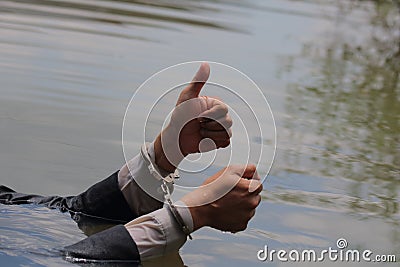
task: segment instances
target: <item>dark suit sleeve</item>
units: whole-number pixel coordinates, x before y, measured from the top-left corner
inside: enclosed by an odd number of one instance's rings
[[[48,196],[48,197],[30,194],[19,193],[5,186],[0,186],[0,203],[5,204],[38,204],[46,206],[49,208],[56,208],[63,212],[69,211],[72,217],[77,221],[81,220],[83,218],[103,220],[116,223],[125,223],[139,216],[131,210],[118,186],[118,172],[115,172],[107,178],[95,184],[84,192],[76,196],[63,197],[57,196]]]
[[[93,261],[98,262],[100,259],[108,262],[131,263],[140,263],[140,255],[136,244],[126,229],[123,225],[118,225],[93,235],[73,245],[65,247],[62,252],[66,260],[74,262],[83,262],[87,263]]]
[[[140,214],[135,214],[130,208],[118,186],[118,171],[107,178],[95,184],[79,195],[66,197],[54,196],[45,197],[39,195],[19,193],[5,186],[0,186],[0,203],[9,205],[22,204],[37,204],[46,206],[53,209],[58,209],[63,212],[69,212],[80,228],[86,233],[94,234],[75,244],[65,247],[62,251],[67,260],[77,261],[82,260],[86,261],[95,260],[117,261],[130,262],[140,262],[140,256],[135,242],[122,224],[137,218]],[[103,231],[98,231],[116,224],[119,224]]]
[[[68,197],[63,201],[60,202],[60,209],[64,207],[69,210],[79,214],[118,221],[125,223],[140,216],[133,213],[118,186],[118,172],[116,172],[109,177],[95,184],[84,192],[74,197]]]

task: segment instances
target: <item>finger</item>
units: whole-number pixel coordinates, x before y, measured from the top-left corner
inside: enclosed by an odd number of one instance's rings
[[[255,210],[261,202],[261,196],[259,195],[255,195],[251,196],[251,197],[247,199],[248,206],[250,209],[255,211]]]
[[[260,202],[261,204],[262,199],[263,198],[259,195],[254,196],[256,197],[256,201],[257,205],[255,206],[259,206]]]
[[[256,212],[255,209],[254,209],[250,211],[249,216],[249,220],[254,217]]]
[[[240,190],[245,193],[246,193],[245,196],[247,196],[247,192],[249,191],[250,185],[251,180],[240,178],[239,177],[239,181],[237,185]]]
[[[203,62],[195,75],[192,80],[192,82],[183,89],[177,101],[177,105],[181,104],[183,102],[193,98],[197,98],[202,88],[209,77],[210,73],[210,67],[208,63],[207,62]]]
[[[224,148],[230,145],[230,140],[228,139],[226,140],[221,140],[215,141],[215,144],[216,148]]]
[[[204,138],[209,138],[215,141],[220,140],[226,140],[230,138],[232,134],[232,133],[231,129],[219,131],[212,131],[202,128],[201,127],[200,132],[201,136]]]
[[[218,100],[214,99],[207,98],[207,107],[209,107],[209,108],[198,116],[200,121],[201,121],[205,118],[207,119],[211,119],[216,120],[220,118],[225,117],[228,112],[228,107],[222,102]]]
[[[258,180],[254,179],[242,178],[240,182],[241,183],[241,187],[253,195],[256,195],[260,193],[263,189],[262,183]]]
[[[245,178],[251,179],[260,180],[260,178],[256,170],[256,166],[253,164],[247,164],[243,172],[242,177]]]
[[[228,115],[227,114],[224,118],[217,120],[206,120],[201,122],[201,127],[208,130],[215,131],[219,131],[231,128],[233,123],[231,117]]]
[[[251,194],[256,195],[257,195],[262,192],[263,188],[263,187],[262,183],[258,180],[252,179],[251,181],[250,179],[249,190],[248,190]]]

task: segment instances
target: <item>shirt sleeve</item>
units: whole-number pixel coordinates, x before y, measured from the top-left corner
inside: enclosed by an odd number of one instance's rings
[[[187,238],[171,213],[168,208],[164,207],[163,208],[142,216],[126,224],[125,227],[131,236],[135,241],[142,261],[165,255],[171,252],[176,251],[186,242]],[[191,233],[193,230],[193,224],[191,215],[189,209],[185,206],[183,202],[177,202],[176,206],[184,221]]]
[[[165,207],[143,216],[142,216],[124,225],[118,225],[92,235],[76,243],[62,249],[61,251],[66,259],[73,262],[83,262],[90,263],[93,259],[96,263],[98,260],[117,261],[127,261],[136,263],[165,255],[171,252],[176,251],[185,243],[186,237],[179,227],[173,216],[169,213],[169,209]],[[191,223],[191,218],[189,209],[181,203],[176,203],[183,219],[192,232],[193,226]]]
[[[185,242],[187,237],[176,220],[167,207],[162,207],[162,202],[158,201],[163,198],[163,194],[158,190],[161,185],[161,181],[159,181],[151,174],[145,161],[139,153],[138,155],[131,160],[121,168],[118,177],[118,184],[129,206],[136,213],[142,216],[125,224],[125,227],[136,244],[140,255],[141,260],[145,260],[165,255],[173,251],[177,251]],[[193,230],[193,220],[189,209],[183,202],[179,201],[175,205],[185,224],[192,233]],[[147,148],[151,161],[161,175],[165,176],[169,174],[161,169],[155,164],[154,155],[154,145],[150,144]],[[158,200],[149,195],[148,193],[158,198]]]
[[[151,174],[147,164],[140,153],[122,167],[118,174],[118,184],[121,191],[132,211],[140,216],[161,208],[163,205],[164,196],[160,189],[161,185],[161,181],[158,180]],[[153,144],[148,145],[148,152],[154,166],[157,167],[154,161],[154,155]],[[161,174],[166,176],[167,174],[161,170],[157,169]]]

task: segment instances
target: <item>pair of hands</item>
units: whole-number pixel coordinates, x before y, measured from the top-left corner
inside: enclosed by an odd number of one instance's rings
[[[178,99],[170,121],[167,127],[159,134],[154,143],[155,162],[162,169],[168,172],[173,172],[185,156],[194,153],[210,151],[214,149],[227,147],[230,143],[232,120],[228,113],[228,107],[221,101],[215,98],[199,96],[201,90],[210,75],[210,66],[206,63],[202,63],[191,83],[183,89]],[[256,207],[260,204],[261,198],[259,194],[262,190],[262,186],[254,165],[232,165],[221,170],[206,180],[201,187],[183,197],[182,201],[188,206],[192,216],[195,230],[205,226],[209,226],[224,231],[237,232],[246,229],[249,220],[254,216]],[[211,202],[206,199],[216,200]],[[201,203],[209,203],[204,205]]]

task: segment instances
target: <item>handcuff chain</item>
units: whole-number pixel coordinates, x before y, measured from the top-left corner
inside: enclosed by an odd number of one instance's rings
[[[171,196],[169,188],[166,180],[164,179],[162,179],[162,181],[161,188],[164,194],[164,197],[167,202],[167,205],[176,221],[180,226],[181,227],[183,232],[192,240],[193,239],[191,235],[190,231],[188,227],[184,222],[183,219],[176,208],[171,199]]]
[[[144,144],[141,149],[141,153],[142,157],[148,164],[148,168],[150,173],[158,180],[162,182],[160,186],[167,204],[167,206],[172,214],[175,220],[179,225],[184,233],[192,240],[193,239],[189,228],[185,223],[182,217],[179,213],[177,209],[173,204],[171,197],[171,193],[168,185],[170,184],[173,185],[175,180],[179,178],[179,175],[176,169],[175,173],[171,173],[164,178],[157,170],[153,164],[147,152],[146,144]]]

